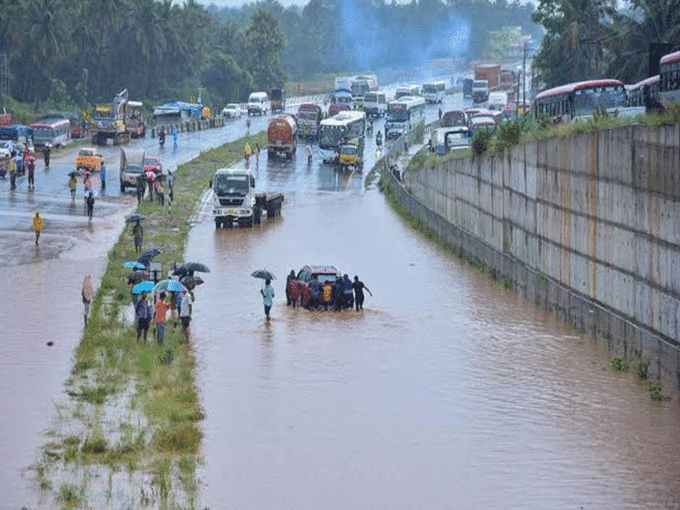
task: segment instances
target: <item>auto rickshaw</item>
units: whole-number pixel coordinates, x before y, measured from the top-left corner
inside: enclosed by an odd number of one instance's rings
[[[338,157],[338,163],[342,169],[352,167],[361,170],[363,166],[364,140],[363,136],[343,143],[340,147]]]

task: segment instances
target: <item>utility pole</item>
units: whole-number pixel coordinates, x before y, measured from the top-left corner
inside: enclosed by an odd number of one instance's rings
[[[523,101],[523,111],[526,104],[526,67],[527,45],[527,41],[525,41],[523,47],[523,69],[522,73]]]

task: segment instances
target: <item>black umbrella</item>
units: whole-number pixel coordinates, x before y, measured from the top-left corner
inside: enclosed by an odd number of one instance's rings
[[[180,279],[180,282],[186,286],[189,290],[191,290],[204,282],[200,277],[196,276],[185,276]]]
[[[148,264],[149,261],[154,257],[162,253],[161,249],[153,248],[149,250],[148,250],[142,254],[141,254],[137,260],[141,263]]]
[[[270,279],[272,280],[277,278],[269,271],[263,268],[255,271],[250,275],[253,277],[263,279]]]
[[[128,222],[135,222],[140,221],[145,219],[145,217],[139,214],[135,213],[127,217],[126,220]]]
[[[192,276],[194,272],[202,272],[209,273],[210,269],[205,265],[201,263],[195,262],[185,262],[174,270],[173,274],[182,276],[187,275]]]
[[[127,280],[128,284],[137,283],[138,283],[144,280],[148,279],[149,275],[148,271],[138,270],[128,275]]]

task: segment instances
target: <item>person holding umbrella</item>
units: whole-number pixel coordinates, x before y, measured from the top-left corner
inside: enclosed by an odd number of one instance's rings
[[[167,312],[171,305],[171,304],[166,301],[166,292],[161,292],[154,311],[155,334],[158,345],[163,344],[167,317]]]
[[[90,188],[86,194],[85,203],[86,201],[88,219],[92,222],[93,215],[93,211],[95,200],[95,195],[94,190]]]
[[[135,314],[137,325],[137,341],[139,341],[142,331],[144,334],[144,341],[146,343],[150,320],[152,315],[152,311],[151,306],[148,301],[146,292],[141,292],[141,296],[135,306]]]
[[[189,338],[189,326],[191,321],[192,305],[192,300],[191,295],[188,289],[184,289],[181,293],[181,301],[179,309],[179,315],[186,341],[188,342]]]
[[[271,284],[271,280],[268,278],[266,278],[264,287],[260,290],[263,297],[263,302],[265,315],[267,320],[270,320],[270,311],[273,303],[273,299],[275,295],[273,287]]]
[[[77,183],[76,172],[72,172],[71,171],[70,176],[68,183],[69,189],[71,194],[72,200],[76,200],[75,199],[77,188]]]

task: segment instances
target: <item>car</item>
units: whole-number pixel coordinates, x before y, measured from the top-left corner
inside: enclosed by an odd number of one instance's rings
[[[81,148],[76,159],[76,170],[80,172],[85,170],[92,171],[99,171],[103,160],[103,157],[97,148],[85,147]]]
[[[222,116],[230,118],[239,118],[242,116],[243,112],[239,104],[234,103],[230,103],[225,106],[222,112]]]
[[[300,294],[302,298],[302,305],[305,307],[310,296],[309,288],[309,284],[314,276],[316,276],[319,282],[323,285],[326,281],[335,282],[336,277],[342,276],[341,271],[334,266],[328,265],[304,265],[298,272],[296,278],[300,284]]]
[[[11,152],[14,151],[17,153],[23,154],[24,150],[24,147],[14,141],[2,140],[0,143],[0,158],[8,158],[11,156]],[[29,151],[31,148],[29,145]]]
[[[161,162],[159,158],[155,156],[145,156],[143,160],[143,172],[153,171],[155,174],[159,174],[163,173],[163,167]]]

